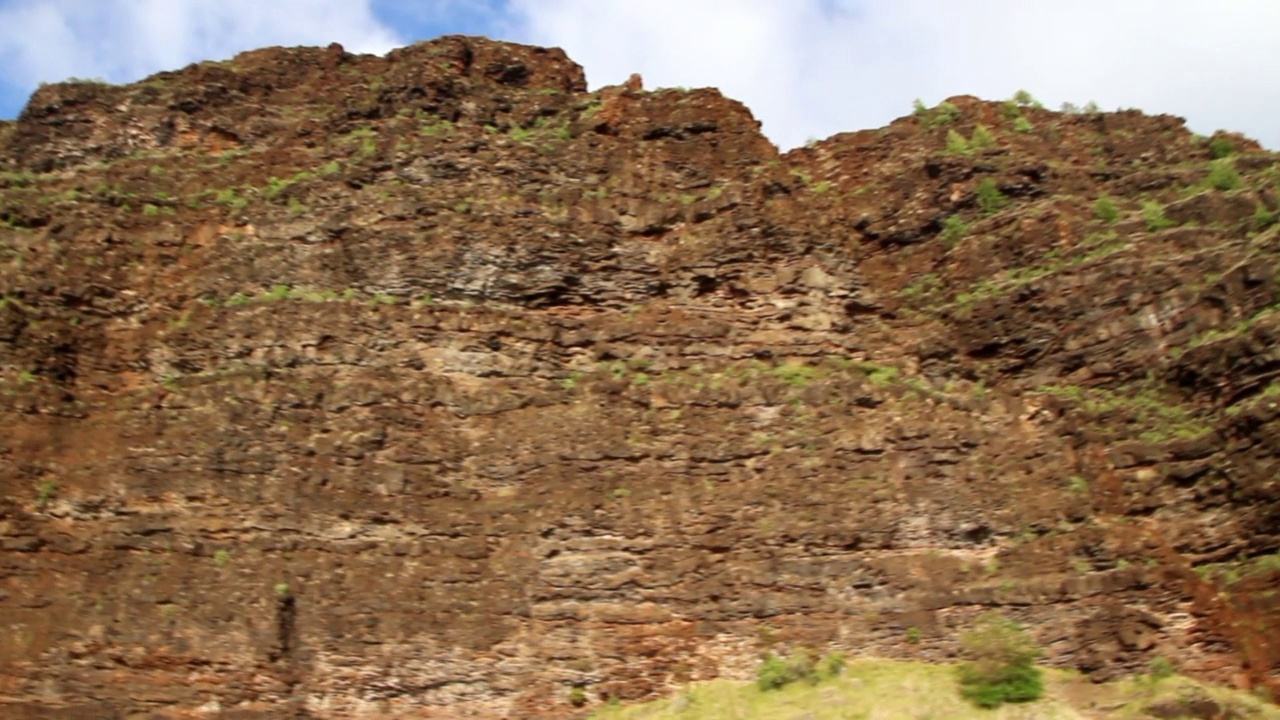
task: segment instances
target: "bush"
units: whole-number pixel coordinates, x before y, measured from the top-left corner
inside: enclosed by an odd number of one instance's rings
[[[1019,89],[1014,93],[1012,100],[1014,103],[1020,106],[1029,106],[1038,108],[1042,106],[1027,90]]]
[[[1165,216],[1163,207],[1160,203],[1153,201],[1146,201],[1142,203],[1142,214],[1149,231],[1156,231],[1173,226],[1175,222]]]
[[[814,664],[808,653],[803,649],[798,649],[789,656],[784,658],[773,654],[764,659],[757,673],[757,685],[762,691],[776,690],[803,679],[811,677],[814,673]]]
[[[937,125],[943,125],[952,123],[960,117],[960,109],[955,105],[947,101],[943,101],[935,108],[932,120],[932,124]]]
[[[1162,656],[1158,656],[1151,661],[1149,665],[1149,674],[1152,681],[1157,682],[1172,677],[1175,673],[1175,669],[1171,661]]]
[[[1206,182],[1215,189],[1222,191],[1232,190],[1241,186],[1242,182],[1232,160],[1228,158],[1212,161]]]
[[[1110,198],[1102,197],[1097,200],[1094,206],[1095,216],[1100,220],[1106,223],[1114,223],[1118,218],[1118,210],[1115,204]]]
[[[997,212],[1008,204],[1009,200],[1000,190],[994,179],[987,177],[978,183],[976,188],[977,202],[984,215],[990,215]]]
[[[961,134],[954,129],[948,131],[946,143],[946,151],[950,153],[969,155],[972,151],[968,140]]]
[[[1034,662],[1041,654],[1031,639],[1019,625],[993,612],[982,617],[974,628],[961,636],[960,644],[969,661],[960,667],[958,672],[962,696],[982,708],[994,708],[1006,703],[1028,702],[1038,699],[1043,693],[1043,683],[1040,670],[1034,666]]]
[[[795,682],[804,681],[812,684],[835,677],[842,673],[846,663],[845,655],[838,652],[829,653],[815,661],[809,651],[803,648],[799,648],[785,658],[772,653],[763,660],[757,672],[757,686],[763,691],[777,690]]]
[[[949,249],[953,247],[964,237],[967,232],[967,224],[959,215],[950,215],[941,222],[941,229],[940,238],[945,246]]]
[[[997,143],[995,137],[990,130],[984,124],[979,124],[975,128],[970,139],[970,144],[973,149],[980,150],[995,147]]]
[[[842,674],[846,666],[846,658],[844,654],[840,652],[830,652],[823,656],[816,665],[815,670],[815,674],[816,680],[824,680],[834,678]]]
[[[1277,217],[1276,213],[1270,211],[1264,206],[1259,204],[1256,209],[1253,219],[1257,229],[1264,230],[1277,223]]]
[[[960,668],[961,695],[981,708],[996,708],[1005,703],[1018,703],[1035,701],[1043,695],[1043,683],[1040,670],[1032,665],[1009,667],[992,676],[983,675],[974,670],[973,664]]]
[[[1211,156],[1215,159],[1220,159],[1228,157],[1235,151],[1234,144],[1226,138],[1218,136],[1210,139],[1208,145]]]
[[[1034,125],[1025,117],[1019,116],[1014,122],[1013,129],[1017,132],[1025,133],[1026,132],[1030,132],[1034,130]]]

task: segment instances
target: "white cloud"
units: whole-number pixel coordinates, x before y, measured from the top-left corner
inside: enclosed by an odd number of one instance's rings
[[[1280,2],[1265,0],[1079,0],[1073,3],[1001,0],[511,0],[513,31],[522,41],[561,46],[586,69],[594,86],[621,82],[630,72],[642,72],[648,86],[711,85],[746,103],[764,123],[765,131],[784,148],[844,130],[880,126],[907,112],[916,96],[932,103],[955,93],[1000,99],[1023,87],[1054,107],[1064,101],[1097,101],[1103,108],[1131,107],[1186,116],[1192,129],[1207,133],[1221,127],[1244,132],[1280,149],[1280,53],[1275,50],[1274,28],[1280,27]]]
[[[132,81],[159,70],[175,69],[194,61],[226,58],[240,51],[271,45],[325,45],[338,40],[351,51],[382,53],[401,43],[395,32],[381,24],[373,14],[369,0],[13,0],[0,6],[0,79],[19,87],[33,87],[39,82],[60,80],[69,76],[98,77],[118,82]]]

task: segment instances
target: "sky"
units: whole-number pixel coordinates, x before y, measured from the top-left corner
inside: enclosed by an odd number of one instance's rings
[[[750,107],[773,142],[786,149],[839,132],[882,126],[908,112],[917,97],[930,105],[958,93],[1002,100],[1024,88],[1051,108],[1094,101],[1104,109],[1133,108],[1184,116],[1193,130],[1207,135],[1220,128],[1242,132],[1272,149],[1280,149],[1280,51],[1274,37],[1280,22],[1279,0],[763,0],[0,0],[0,118],[15,118],[38,83],[77,77],[127,82],[203,60],[227,59],[240,51],[273,45],[326,45],[337,40],[352,52],[382,53],[410,42],[458,33],[564,48],[586,71],[591,88],[620,83],[635,71],[642,74],[647,88],[713,86]]]

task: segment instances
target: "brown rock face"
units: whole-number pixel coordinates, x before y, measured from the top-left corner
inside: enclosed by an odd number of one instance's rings
[[[779,643],[939,661],[954,656],[958,632],[992,607],[1029,625],[1053,663],[1112,678],[1163,656],[1202,678],[1280,689],[1280,487],[1280,296],[1277,289],[1276,158],[1237,136],[1193,137],[1176,118],[1131,112],[1069,115],[973,98],[779,156],[747,109],[712,90],[644,92],[636,82],[587,94],[582,70],[558,51],[449,36],[376,58],[330,49],[268,49],[156,76],[131,86],[55,85],[38,90],[19,120],[0,124],[0,708],[4,717],[572,717],[606,698],[645,699],[687,680],[749,676],[762,649]]]

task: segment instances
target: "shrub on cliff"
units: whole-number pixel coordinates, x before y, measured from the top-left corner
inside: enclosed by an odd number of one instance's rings
[[[1227,191],[1237,189],[1242,185],[1242,181],[1230,158],[1212,161],[1206,182],[1213,188],[1222,191]]]
[[[785,658],[771,653],[763,660],[757,672],[757,686],[764,691],[780,689],[795,682],[804,681],[813,684],[837,676],[844,670],[845,658],[842,653],[835,652],[829,653],[816,660],[810,652],[803,648],[799,648]]]
[[[961,694],[979,707],[994,708],[1006,703],[1030,702],[1040,698],[1043,693],[1043,684],[1040,670],[1034,666],[1034,662],[1041,654],[1031,639],[1019,625],[993,612],[983,616],[974,628],[961,636],[961,646],[969,661],[959,667]]]

